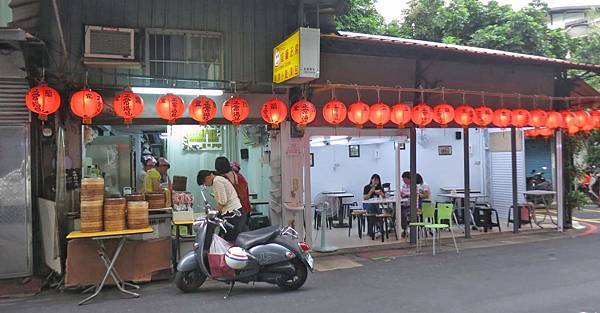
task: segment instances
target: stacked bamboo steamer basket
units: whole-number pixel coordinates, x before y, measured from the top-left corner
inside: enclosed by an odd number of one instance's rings
[[[137,229],[144,228],[149,226],[149,215],[148,211],[149,203],[146,201],[127,201],[127,223],[129,229]]]
[[[104,202],[104,231],[118,231],[126,229],[126,198],[106,198]]]
[[[135,194],[125,195],[125,199],[128,201],[144,201],[145,199],[143,194],[137,193]]]
[[[81,183],[80,200],[80,211],[81,215],[80,224],[80,228],[82,232],[98,232],[103,230],[103,211],[104,189],[104,180],[101,178],[84,178]]]
[[[146,200],[148,203],[148,208],[151,209],[161,209],[165,207],[165,194],[161,192],[157,192],[155,193],[147,193],[145,194]]]

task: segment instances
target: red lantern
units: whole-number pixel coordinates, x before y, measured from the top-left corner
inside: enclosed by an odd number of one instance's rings
[[[287,114],[287,106],[284,102],[277,98],[272,98],[263,104],[261,110],[261,115],[263,119],[266,123],[270,124],[272,128],[279,128],[279,124],[286,120]]]
[[[467,128],[473,121],[475,112],[473,108],[471,106],[463,104],[463,105],[458,106],[455,110],[455,115],[454,119],[457,124],[464,128]]]
[[[511,112],[512,115],[511,120],[511,124],[516,127],[518,128],[522,128],[530,124],[530,112],[524,109],[516,109]]]
[[[144,109],[144,105],[143,100],[139,95],[134,93],[130,90],[126,90],[116,95],[113,101],[113,108],[117,116],[122,117],[125,124],[131,124],[133,119],[137,117],[142,113]]]
[[[539,128],[545,126],[547,122],[548,118],[548,114],[544,110],[536,109],[530,112],[530,119],[529,124],[534,127]]]
[[[347,110],[345,104],[340,101],[336,99],[333,99],[327,103],[323,108],[322,113],[325,120],[330,124],[334,125],[338,125],[343,122],[346,118],[347,114]]]
[[[191,101],[189,105],[189,114],[194,120],[198,121],[201,125],[205,125],[215,117],[217,113],[217,107],[215,102],[211,99],[204,96],[199,96]]]
[[[536,128],[528,130],[526,130],[524,132],[524,136],[528,138],[534,138],[538,136],[539,132],[540,131]]]
[[[433,119],[433,112],[432,108],[428,105],[424,103],[423,103],[415,105],[412,109],[411,116],[411,118],[413,122],[414,123],[420,127],[423,127],[429,124]]]
[[[90,124],[92,118],[98,115],[102,112],[103,106],[103,100],[100,94],[90,89],[83,89],[76,92],[71,96],[70,103],[71,111],[76,115],[82,118],[84,124]]]
[[[364,102],[359,101],[350,105],[348,109],[348,118],[351,122],[355,124],[357,128],[362,128],[365,123],[369,121],[370,107]]]
[[[391,112],[390,108],[387,104],[379,102],[374,104],[370,107],[369,120],[374,124],[375,124],[377,128],[383,128],[384,125],[390,121],[391,116]]]
[[[480,106],[474,109],[473,123],[480,127],[486,127],[490,124],[492,123],[493,119],[494,113],[492,109],[486,106]]]
[[[183,115],[185,108],[183,100],[178,96],[174,94],[170,93],[160,97],[157,101],[155,105],[157,114],[163,119],[167,120],[168,124],[174,124],[176,119]]]
[[[443,103],[436,105],[433,109],[433,119],[436,123],[440,124],[441,127],[447,127],[448,123],[449,123],[453,120],[455,115],[455,111],[453,107],[451,105],[444,103]]]
[[[222,109],[222,113],[225,119],[229,121],[234,125],[238,125],[248,117],[250,112],[250,108],[248,102],[244,99],[238,96],[233,96],[223,103]]]
[[[566,130],[567,134],[571,136],[573,136],[578,132],[581,130],[576,126],[572,125],[570,127],[569,125],[567,129]]]
[[[559,128],[562,124],[563,119],[561,113],[560,113],[556,111],[550,111],[546,113],[548,113],[548,117],[546,123],[546,127],[552,129]]]
[[[410,122],[411,118],[411,108],[407,104],[401,103],[397,103],[392,107],[391,112],[391,121],[399,127],[401,128],[405,127],[406,124]]]
[[[585,132],[589,132],[593,130],[595,126],[595,123],[593,119],[590,114],[590,117],[589,122],[584,125],[580,130]]]
[[[560,126],[561,128],[568,129],[571,127],[577,127],[575,123],[576,122],[576,118],[575,113],[565,110],[566,111],[561,111],[560,113],[562,117],[562,123]]]
[[[544,137],[547,138],[553,135],[554,133],[554,129],[549,128],[545,127],[547,128],[540,128],[538,131],[538,133],[539,135]]]
[[[47,120],[47,116],[55,112],[59,109],[61,102],[60,94],[54,89],[50,87],[44,83],[40,83],[39,85],[30,89],[27,93],[25,98],[26,104],[28,108],[31,112],[37,113],[40,120]]]
[[[579,110],[575,112],[574,111],[575,116],[575,120],[574,123],[578,128],[583,129],[586,125],[593,124],[593,120],[591,114],[584,110]]]
[[[593,121],[594,127],[596,128],[600,128],[600,110],[593,110],[591,113]]]
[[[316,116],[316,109],[313,103],[310,102],[305,99],[301,99],[293,104],[291,108],[291,116],[294,121],[301,127],[305,127],[309,123],[313,122]]]
[[[512,111],[508,109],[504,108],[502,108],[494,111],[493,124],[498,127],[503,128],[510,126],[512,119]]]

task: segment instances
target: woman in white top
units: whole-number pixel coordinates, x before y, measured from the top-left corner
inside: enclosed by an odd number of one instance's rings
[[[224,215],[228,215],[235,210],[241,211],[242,206],[235,189],[231,182],[226,178],[215,174],[211,171],[205,170],[200,170],[197,177],[197,182],[199,185],[212,186],[214,197],[217,203],[217,210]],[[225,240],[230,241],[234,241],[237,236],[241,231],[243,225],[241,222],[240,217],[236,216],[228,221],[235,226],[233,230],[228,230],[224,237]]]
[[[421,201],[430,202],[431,202],[431,190],[430,186],[426,183],[424,181],[421,175],[417,173],[417,184],[419,195]]]

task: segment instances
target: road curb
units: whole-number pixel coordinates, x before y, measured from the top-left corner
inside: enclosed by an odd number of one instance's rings
[[[577,237],[585,235],[585,231],[569,230],[563,232],[559,232],[555,229],[539,229],[537,230],[525,230],[515,234],[511,232],[495,233],[481,234],[468,239],[461,237],[456,238],[458,244],[463,243],[468,244],[462,247],[458,246],[461,250],[470,249],[492,247],[509,244],[524,244],[534,242],[557,239],[570,238]],[[363,253],[390,250],[416,250],[416,246],[404,241],[402,242],[385,244],[381,245],[350,248],[343,248],[334,252],[326,253],[311,251],[311,254],[315,259],[333,256],[348,255],[354,255]],[[472,243],[481,243],[486,241],[491,243],[488,245],[477,245],[474,247],[468,247]]]

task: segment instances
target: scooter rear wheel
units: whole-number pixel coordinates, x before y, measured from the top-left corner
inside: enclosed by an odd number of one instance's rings
[[[207,278],[205,274],[198,270],[191,271],[178,271],[175,276],[174,282],[177,287],[182,291],[187,293],[188,292],[192,292],[196,290],[204,283]]]
[[[303,286],[306,281],[308,275],[308,271],[306,266],[301,260],[297,259],[292,260],[292,264],[294,265],[295,269],[295,273],[293,277],[286,281],[280,282],[277,283],[278,287],[284,290],[291,291],[296,290]]]

